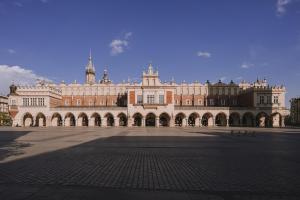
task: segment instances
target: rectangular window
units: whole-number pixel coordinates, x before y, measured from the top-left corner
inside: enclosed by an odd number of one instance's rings
[[[233,105],[237,105],[237,100],[235,99],[232,100]]]
[[[164,95],[159,95],[159,104],[164,104]]]
[[[198,99],[198,105],[202,105],[202,100],[200,99]]]
[[[137,104],[142,104],[143,102],[143,96],[141,95],[137,95]]]
[[[222,88],[222,95],[225,95],[225,88]]]
[[[271,104],[271,96],[267,96],[267,104]]]
[[[23,106],[29,106],[29,98],[23,98]]]
[[[69,105],[69,100],[65,100],[65,104],[64,102],[65,106],[67,106]]]
[[[209,103],[210,105],[214,105],[214,99],[209,99]]]
[[[237,95],[237,88],[234,88],[234,95]]]
[[[225,99],[221,99],[221,105],[224,106],[225,104]]]
[[[155,102],[155,100],[154,95],[147,95],[147,103],[150,104],[154,104]]]
[[[190,105],[190,100],[188,98],[186,101],[186,105]]]
[[[278,96],[274,96],[273,102],[275,103],[273,104],[278,104],[279,103]]]
[[[31,99],[33,100],[33,106],[37,106],[37,98],[36,98]]]
[[[260,104],[264,104],[264,96],[260,96],[259,104],[260,102]]]
[[[228,95],[231,95],[231,88],[228,88]]]

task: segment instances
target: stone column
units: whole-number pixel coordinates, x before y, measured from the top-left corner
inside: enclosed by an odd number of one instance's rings
[[[77,120],[77,126],[81,127],[82,125],[82,117],[79,117]]]
[[[171,118],[169,124],[170,127],[174,127],[175,125],[175,119],[173,118]]]
[[[93,127],[95,126],[95,119],[96,118],[93,117],[89,118],[88,122],[88,126]]]
[[[199,126],[202,127],[202,119],[203,118],[199,117]]]
[[[131,117],[130,117],[128,117],[127,122],[127,127],[132,127],[132,122],[133,124],[132,119]]]
[[[107,127],[107,118],[105,117],[103,117],[103,119],[101,123],[102,127]]]
[[[66,118],[65,118],[64,122],[64,126],[68,127],[69,125],[70,127],[70,118],[68,117]]]
[[[195,121],[195,127],[199,127],[200,126],[200,122],[199,118],[196,118]]]
[[[226,127],[229,127],[229,118],[227,118],[226,121],[227,125],[226,123]]]
[[[212,125],[214,128],[215,124],[215,120],[214,117],[210,117],[212,118],[208,118],[212,120]]]
[[[120,118],[114,118],[114,125],[115,127],[119,127]]]
[[[281,123],[281,127],[285,127],[285,123],[284,118],[282,115]]]
[[[186,127],[187,125],[187,118],[183,118],[182,121],[182,127]]]
[[[155,120],[155,127],[159,127],[160,126],[159,121],[159,117],[156,117]]]
[[[141,127],[145,127],[146,125],[145,121],[145,117],[142,117],[141,122],[142,120]]]
[[[46,126],[49,127],[47,126],[52,126],[51,117],[49,116],[47,117],[46,118]]]

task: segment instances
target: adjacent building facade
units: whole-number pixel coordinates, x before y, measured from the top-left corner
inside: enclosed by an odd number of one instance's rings
[[[0,95],[0,126],[5,125],[6,125],[9,118],[8,113],[8,98],[9,97],[5,96]]]
[[[284,117],[289,113],[285,107],[285,96],[286,90],[284,86],[269,86],[266,80],[258,80],[253,83],[242,82],[238,84],[233,82],[227,83],[218,82],[214,83],[208,82],[178,83],[174,81],[166,82],[160,82],[158,71],[154,70],[150,63],[147,70],[142,72],[142,82],[125,82],[114,84],[109,78],[108,71],[104,70],[103,76],[99,82],[96,81],[94,64],[90,55],[85,71],[86,80],[84,84],[73,83],[69,84],[64,83],[56,84],[41,82],[33,86],[21,86],[11,85],[9,99],[9,112],[13,120],[13,126],[99,126],[103,127],[112,126],[152,126],[157,127],[162,126],[179,127],[193,126],[197,127],[204,126],[239,126],[284,127]]]
[[[291,123],[294,125],[300,125],[300,98],[293,98],[293,100],[292,98],[290,102],[291,104],[290,115]]]

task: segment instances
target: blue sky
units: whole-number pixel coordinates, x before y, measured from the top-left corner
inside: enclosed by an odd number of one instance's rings
[[[91,47],[97,74],[99,80],[103,70],[107,65],[111,79],[115,82],[120,82],[124,79],[130,79],[140,78],[142,70],[151,62],[159,71],[161,80],[170,80],[173,76],[177,82],[185,81],[190,82],[197,80],[204,83],[207,79],[214,81],[221,79],[228,83],[232,78],[236,83],[244,79],[251,82],[257,79],[266,77],[271,84],[284,84],[288,91],[287,98],[300,95],[299,87],[300,83],[300,0],[251,0],[247,1],[233,0],[222,1],[218,0],[167,0],[163,1],[147,0],[109,0],[105,1],[93,0],[0,0],[0,59],[1,93],[6,92],[6,85],[10,85],[10,79],[17,79],[24,73],[30,80],[39,77],[45,77],[56,82],[63,80],[67,82],[84,82],[84,70]]]

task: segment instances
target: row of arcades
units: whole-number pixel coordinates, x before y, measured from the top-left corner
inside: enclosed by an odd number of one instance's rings
[[[262,127],[284,127],[284,120],[282,115],[277,112],[269,115],[265,112],[261,112],[255,115],[251,112],[248,112],[241,114],[237,112],[230,113],[228,117],[224,112],[220,112],[214,116],[211,112],[206,112],[201,116],[196,111],[188,115],[182,112],[178,113],[174,116],[172,116],[165,112],[158,115],[151,112],[145,115],[137,113],[128,118],[126,114],[122,112],[114,115],[108,112],[102,116],[96,112],[89,116],[83,112],[75,116],[71,111],[63,115],[57,112],[49,116],[45,116],[42,112],[34,116],[30,113],[24,113],[22,120],[22,126],[88,126],[108,127],[119,126],[126,126],[133,127],[131,126],[142,127],[148,126],[159,127],[172,127],[177,126],[182,127],[193,126],[191,127],[209,126],[207,127],[216,126],[229,126]]]

